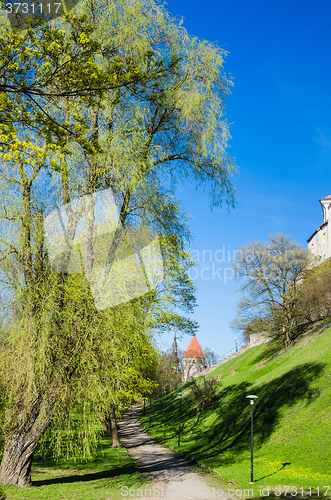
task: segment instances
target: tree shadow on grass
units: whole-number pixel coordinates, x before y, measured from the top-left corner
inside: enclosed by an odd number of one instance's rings
[[[165,432],[158,435],[157,439],[159,443],[166,442],[178,436],[179,410],[179,397],[174,398],[174,394],[171,394],[166,397],[161,398],[158,400],[153,401],[152,408],[152,415],[151,419],[152,423],[152,427],[160,429],[163,425],[165,426],[164,430]],[[197,424],[201,417],[201,413],[197,414],[196,409],[192,408],[191,401],[187,401],[184,397],[181,404],[181,429],[183,430],[185,423],[189,421],[194,427]],[[149,408],[147,408],[145,414],[142,414],[142,418],[141,420],[147,433],[150,429],[149,422]],[[192,380],[186,384],[185,388],[189,388],[193,384]],[[196,421],[192,423],[193,417],[197,417]],[[170,434],[169,429],[173,429]]]
[[[77,474],[69,476],[65,476],[56,478],[52,478],[43,480],[37,480],[33,481],[33,487],[39,487],[49,485],[71,483],[81,482],[94,481],[102,479],[113,478],[117,476],[130,475],[138,471],[135,466],[130,465],[119,468],[115,468],[107,470],[97,472],[93,473],[81,474]]]
[[[218,465],[233,462],[233,457],[228,455],[237,455],[248,450],[250,445],[250,406],[246,398],[249,383],[243,382],[239,384],[230,386],[220,393],[220,402],[226,398],[226,404],[214,409],[219,417],[216,421],[215,425],[197,436],[196,443],[190,450],[190,454],[197,460],[204,460],[218,456]],[[285,373],[272,381],[258,387],[254,391],[259,398],[254,406],[254,431],[255,443],[259,448],[270,436],[279,422],[282,410],[287,407],[295,405],[298,401],[305,400],[308,405],[316,393],[316,388],[313,392],[310,388],[311,383],[321,375],[325,365],[320,363],[305,363]]]
[[[234,386],[228,386],[223,389],[217,396],[217,400],[212,405],[208,407],[203,411],[197,414],[196,409],[190,411],[190,400],[187,404],[188,408],[187,414],[183,414],[182,430],[188,432],[192,432],[194,428],[198,427],[201,420],[203,421],[208,415],[208,413],[214,413],[215,411],[219,411],[220,405],[222,405],[222,401],[231,396],[232,397],[236,394],[242,394],[252,383],[244,381]],[[194,417],[197,416],[197,419],[192,422],[192,417]],[[185,417],[187,418],[187,422],[185,422]]]

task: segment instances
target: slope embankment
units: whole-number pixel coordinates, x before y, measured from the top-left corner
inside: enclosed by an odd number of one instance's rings
[[[193,460],[216,471],[225,480],[235,484],[240,489],[249,488],[250,474],[250,406],[246,396],[253,393],[259,398],[254,406],[254,496],[262,496],[263,487],[275,492],[285,491],[285,485],[291,487],[286,496],[307,495],[323,497],[331,483],[331,328],[326,328],[317,323],[313,329],[300,337],[292,347],[285,351],[276,340],[250,349],[219,367],[206,377],[217,379],[217,385],[214,389],[215,396],[212,405],[201,412],[197,412],[197,400],[193,398],[192,381],[179,390],[183,393],[181,419],[182,424],[180,451]],[[152,427],[149,429],[149,415],[142,419],[146,431],[160,443],[177,450],[179,398],[176,392],[152,403]]]

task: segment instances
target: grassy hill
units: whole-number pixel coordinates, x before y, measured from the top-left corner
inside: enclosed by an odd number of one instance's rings
[[[254,496],[261,496],[258,488],[269,486],[272,492],[278,486],[286,486],[297,487],[298,496],[311,488],[312,497],[316,495],[325,496],[326,486],[330,486],[327,496],[331,498],[331,328],[325,328],[325,322],[317,324],[308,332],[300,336],[295,344],[285,352],[277,341],[252,348],[213,371],[208,377],[218,377],[214,404],[200,413],[196,411],[196,405],[192,399],[192,381],[179,390],[184,393],[182,401],[182,426],[180,451],[197,462],[213,469],[221,474],[222,478],[235,484],[235,488],[248,488],[250,479],[250,405],[245,395],[255,394],[259,397],[254,406]],[[179,397],[177,391],[152,403],[152,427],[149,429],[149,407],[142,421],[146,431],[161,443],[177,449]],[[288,492],[286,496],[295,496],[295,487]]]

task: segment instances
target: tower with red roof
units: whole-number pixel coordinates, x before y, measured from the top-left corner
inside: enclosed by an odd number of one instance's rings
[[[331,258],[331,230],[329,226],[329,221],[331,217],[331,195],[319,200],[322,208],[323,216],[324,221],[310,237],[308,240],[308,249],[311,253],[317,257],[320,257],[321,261]]]
[[[205,365],[205,357],[196,337],[197,336],[193,336],[192,340],[185,351],[183,355],[182,361],[182,365],[183,383],[185,383],[189,380],[196,374],[200,372],[204,369]]]

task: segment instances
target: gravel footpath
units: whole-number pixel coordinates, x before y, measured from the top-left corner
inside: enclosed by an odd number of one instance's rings
[[[227,496],[220,494],[221,485],[212,486],[215,481],[211,478],[201,477],[192,466],[191,466],[181,457],[158,444],[149,436],[144,432],[140,423],[139,418],[141,410],[141,405],[136,405],[130,408],[119,423],[119,433],[121,442],[136,461],[141,472],[146,473],[153,485],[142,487],[143,497],[137,489],[137,495],[132,489],[130,493],[126,490],[124,491],[123,498],[129,498],[133,500],[140,498],[154,498],[174,500],[200,500],[221,498],[224,500]]]

